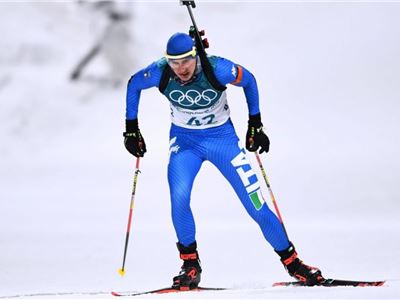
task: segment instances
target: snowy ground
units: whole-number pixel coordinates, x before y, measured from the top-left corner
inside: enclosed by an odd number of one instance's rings
[[[198,3],[195,14],[199,25],[207,29],[213,53],[225,56],[245,66],[255,74],[259,84],[263,119],[272,142],[270,152],[263,159],[289,234],[303,260],[321,268],[325,276],[361,280],[389,280],[382,288],[272,288],[271,283],[289,279],[272,249],[263,239],[259,230],[246,214],[230,187],[210,164],[204,164],[193,191],[192,206],[197,222],[197,238],[204,271],[202,285],[232,288],[228,291],[142,297],[146,298],[275,299],[400,299],[400,219],[400,189],[398,183],[400,176],[400,84],[400,3],[309,3],[295,2],[275,3],[207,3]],[[166,177],[169,113],[167,102],[154,90],[143,92],[139,120],[149,150],[141,164],[125,278],[116,274],[121,265],[135,160],[124,150],[121,133],[124,128],[125,86],[113,86],[87,77],[107,77],[107,63],[101,55],[88,67],[84,82],[70,83],[67,78],[73,67],[94,41],[93,15],[75,3],[24,3],[0,2],[0,182],[0,298],[18,295],[42,294],[34,298],[111,298],[109,291],[138,291],[168,286],[180,265],[175,245],[176,239],[171,222]],[[132,72],[162,55],[165,42],[172,33],[186,30],[190,23],[186,10],[171,2],[165,3],[132,3],[134,48]],[[247,113],[242,91],[231,86],[229,93],[233,121],[240,136],[245,134]],[[92,292],[104,292],[93,297]]]

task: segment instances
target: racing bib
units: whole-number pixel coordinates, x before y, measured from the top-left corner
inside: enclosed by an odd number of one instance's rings
[[[199,79],[187,85],[182,85],[173,79],[171,78],[166,88],[163,93],[168,99],[170,103],[171,113],[171,120],[173,124],[182,127],[194,129],[202,129],[214,127],[221,125],[229,119],[230,111],[227,102],[226,92],[215,90],[206,78],[202,72]]]

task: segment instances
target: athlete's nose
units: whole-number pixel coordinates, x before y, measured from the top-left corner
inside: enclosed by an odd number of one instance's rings
[[[187,71],[187,67],[186,67],[182,65],[181,64],[178,68],[178,72],[181,73],[185,73]]]

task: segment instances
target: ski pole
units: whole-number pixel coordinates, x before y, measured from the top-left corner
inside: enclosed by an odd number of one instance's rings
[[[133,183],[132,193],[131,198],[129,215],[125,242],[124,252],[123,259],[122,268],[118,269],[118,273],[122,276],[126,275],[125,274],[125,263],[128,245],[131,223],[133,214],[134,202],[136,187],[138,175],[140,172],[139,167],[140,157],[137,157],[136,162],[135,173]]]
[[[267,176],[264,168],[261,161],[259,154],[256,152],[255,151],[256,158],[258,163],[265,182],[266,184],[271,198],[276,212],[279,220],[282,226],[287,238],[289,239],[286,229],[284,225],[282,217],[275,198],[273,193]]]

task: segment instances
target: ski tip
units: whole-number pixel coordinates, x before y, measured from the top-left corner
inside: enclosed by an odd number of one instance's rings
[[[111,294],[111,295],[119,297],[119,296],[123,296],[122,295],[116,292],[112,291]]]
[[[372,282],[369,284],[365,284],[361,283],[360,286],[382,286],[387,282],[385,280],[381,281]]]
[[[354,281],[350,280],[330,279],[325,279],[324,281],[316,284],[307,284],[303,282],[298,281],[278,282],[273,283],[273,287],[308,287],[318,286],[327,287],[349,286],[358,287],[365,287],[382,286],[384,285],[386,281]]]
[[[285,284],[282,282],[276,282],[272,284],[272,288],[273,287],[283,286]]]
[[[125,274],[125,270],[121,268],[122,269],[118,269],[118,271],[119,275],[123,277]]]

